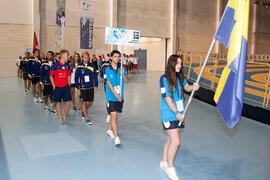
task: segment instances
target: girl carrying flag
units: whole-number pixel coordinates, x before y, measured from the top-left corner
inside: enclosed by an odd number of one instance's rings
[[[184,90],[186,91],[199,90],[199,85],[197,84],[189,85],[187,81],[184,78],[184,74],[183,61],[181,57],[177,55],[171,55],[168,60],[167,66],[166,67],[165,74],[160,77],[159,85],[161,93],[162,98],[160,106],[161,118],[162,123],[163,127],[167,134],[167,140],[164,146],[163,153],[163,158],[160,164],[160,168],[164,169],[169,178],[173,180],[178,180],[179,178],[174,167],[174,161],[180,145],[180,128],[184,128],[184,116],[182,115],[184,112]]]

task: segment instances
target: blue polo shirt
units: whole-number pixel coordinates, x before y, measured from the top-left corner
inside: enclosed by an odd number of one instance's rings
[[[109,81],[112,85],[118,94],[120,95],[120,75],[121,77],[120,70],[121,68],[118,66],[117,70],[113,69],[114,68],[110,65],[105,69],[105,73],[104,75],[106,79],[106,81]],[[112,92],[106,82],[106,96],[107,104],[110,101],[114,101],[119,102],[118,100]],[[124,99],[124,78],[122,78],[122,87],[121,94],[122,102]],[[124,75],[127,77],[128,77],[127,73],[124,67],[123,66],[124,71]]]
[[[166,101],[165,102],[165,97],[170,97],[172,96],[170,90],[168,81],[166,77],[166,74],[165,74],[160,77],[160,79],[159,86],[161,94],[162,99],[161,100],[160,106],[161,120],[164,122],[172,121],[176,121],[177,119],[175,115],[168,105]],[[182,115],[184,112],[184,100],[182,97],[181,91],[181,87],[179,79],[177,77],[177,80],[178,92],[174,86],[173,89],[173,94],[174,100],[173,98],[174,104],[178,110]],[[183,83],[184,86],[188,85],[188,83],[185,79]]]

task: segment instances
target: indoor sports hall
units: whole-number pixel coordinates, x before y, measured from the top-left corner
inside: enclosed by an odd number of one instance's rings
[[[269,163],[270,131],[270,0],[264,0],[111,0],[1,0],[0,13],[0,174],[0,180],[178,180],[270,180]]]

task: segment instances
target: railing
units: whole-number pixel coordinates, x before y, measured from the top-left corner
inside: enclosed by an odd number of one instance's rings
[[[245,100],[247,100],[257,104],[267,109],[269,105],[270,93],[270,64],[263,61],[258,62],[256,59],[255,61],[252,55],[248,57],[247,63],[248,67],[260,67],[260,71],[267,72],[259,76],[254,75],[261,81],[253,80],[252,75],[251,78],[253,81],[246,80],[245,85],[246,85],[245,92],[252,95],[258,98],[252,98],[245,96]],[[220,71],[226,63],[226,56],[223,55],[211,54],[207,64],[206,68],[203,73],[202,77],[209,82],[201,81],[200,84],[201,86],[211,90],[215,91],[220,76],[222,71]],[[185,75],[188,80],[195,82],[200,71],[202,67],[203,62],[205,58],[205,54],[201,53],[191,53],[179,52],[179,54],[183,55],[185,72]],[[247,68],[247,72],[259,72],[254,68]],[[257,57],[263,57],[260,55],[254,55]],[[264,55],[264,60],[267,56]],[[191,71],[193,73],[191,76]],[[194,75],[195,72],[195,77]]]
[[[257,54],[253,55],[248,55],[247,58],[248,61],[253,61],[257,62],[270,63],[270,54]],[[205,56],[206,54],[206,52],[180,52],[182,51],[178,52],[179,54],[194,55],[201,56]],[[219,54],[213,53],[212,52],[211,57],[217,58],[221,58],[226,59],[227,55],[225,54]]]

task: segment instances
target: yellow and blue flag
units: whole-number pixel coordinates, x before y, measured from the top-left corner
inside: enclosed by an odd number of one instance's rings
[[[216,34],[215,39],[221,42],[224,46],[228,48],[227,63],[222,73],[217,89],[215,93],[214,99],[217,104],[218,110],[229,128],[234,128],[240,120],[241,116],[244,98],[244,94],[245,78],[246,67],[248,32],[249,18],[250,0],[229,0],[228,4],[226,8],[218,30]]]

